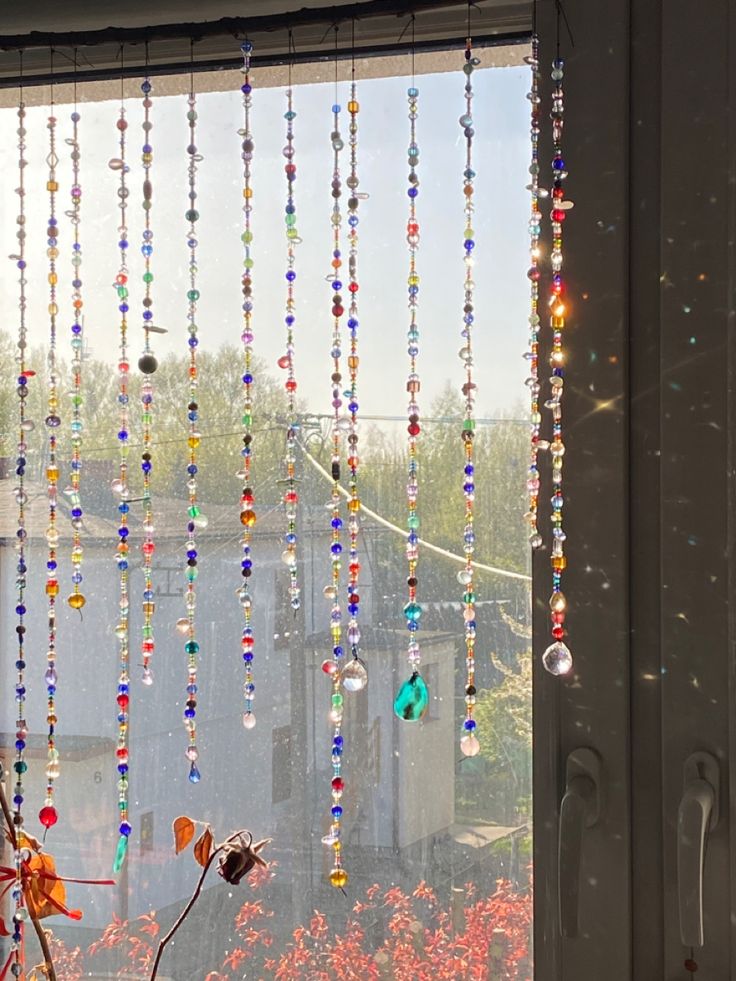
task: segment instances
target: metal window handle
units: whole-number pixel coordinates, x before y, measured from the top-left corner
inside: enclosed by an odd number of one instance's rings
[[[560,932],[563,937],[574,938],[578,936],[579,922],[579,899],[584,831],[598,823],[601,807],[601,766],[600,759],[596,752],[588,748],[575,749],[568,757],[566,768],[566,788],[560,806],[558,850],[558,903]]]
[[[684,789],[678,810],[677,829],[677,856],[680,932],[682,944],[688,947],[701,947],[704,942],[703,911],[703,880],[708,833],[717,825],[719,818],[719,765],[717,759],[709,753],[699,752],[691,755],[685,763],[684,772]]]

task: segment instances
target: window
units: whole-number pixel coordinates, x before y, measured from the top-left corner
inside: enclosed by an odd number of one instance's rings
[[[523,512],[527,429],[523,396],[526,308],[528,75],[521,48],[483,48],[477,79],[477,230],[479,311],[478,559],[517,575],[479,574],[479,701],[483,754],[459,763],[464,661],[456,560],[423,550],[419,575],[426,618],[423,661],[433,698],[427,724],[408,726],[392,714],[392,695],[407,672],[402,607],[405,601],[404,516],[406,328],[405,166],[407,58],[360,62],[360,186],[370,193],[360,225],[362,498],[367,508],[360,539],[363,652],[371,682],[346,711],[345,859],[351,876],[347,897],[325,885],[326,857],[321,841],[329,804],[328,690],[320,666],[328,645],[329,485],[318,467],[329,463],[329,318],[331,85],[311,66],[296,68],[297,205],[304,244],[298,250],[296,365],[303,421],[298,458],[301,610],[287,606],[281,556],[285,520],[278,485],[284,433],[277,359],[283,348],[282,118],[285,71],[255,71],[255,236],[259,422],[254,467],[259,518],[254,539],[254,627],[257,640],[255,730],[243,732],[238,539],[240,252],[239,78],[223,75],[223,89],[198,96],[200,164],[200,494],[209,525],[201,534],[197,616],[202,647],[198,705],[201,784],[188,783],[182,715],[187,662],[173,623],[183,614],[181,565],[185,526],[185,256],[186,101],[182,95],[154,95],[154,303],[167,334],[156,338],[154,508],[157,531],[155,684],[134,689],[131,710],[131,813],[135,841],[117,887],[68,886],[83,922],[53,921],[60,959],[79,945],[85,971],[113,974],[152,944],[151,910],[162,928],[173,922],[194,887],[198,871],[188,854],[173,858],[171,823],[181,813],[213,825],[218,839],[243,825],[269,839],[270,872],[231,889],[212,875],[194,913],[198,928],[180,932],[165,954],[165,973],[182,981],[225,971],[224,977],[261,977],[285,964],[291,978],[310,977],[320,956],[399,978],[406,935],[416,956],[451,971],[451,956],[431,949],[432,931],[464,941],[476,962],[531,979],[531,795],[530,594]],[[83,618],[61,605],[59,613],[59,821],[46,842],[63,874],[96,879],[108,875],[116,843],[114,753],[117,658],[110,612],[117,605],[112,480],[116,460],[114,386],[116,311],[109,284],[117,271],[115,181],[106,164],[115,153],[117,103],[101,100],[82,105],[83,263],[87,339],[83,494],[86,511],[84,574],[88,599]],[[462,153],[456,124],[462,101],[461,52],[440,52],[416,58],[420,99],[422,407],[421,510],[423,538],[452,553],[460,551],[460,363],[455,364],[462,296]],[[45,108],[29,108],[28,233],[34,419],[43,419],[44,344]],[[43,670],[40,655],[29,670],[29,721],[38,738],[28,772],[29,827],[43,794]],[[44,567],[44,429],[37,425],[30,453],[30,567]],[[6,474],[1,514],[3,595],[9,604],[13,584],[14,479]],[[138,152],[139,98],[127,98],[131,175],[130,241],[140,241]],[[13,427],[12,337],[2,331],[2,432]],[[15,113],[1,110],[0,157],[3,173],[13,173]],[[44,629],[44,598],[35,573],[28,597],[29,628],[39,645]],[[133,641],[139,637],[140,569],[132,571]],[[2,324],[16,320],[12,282],[0,294]],[[5,764],[12,733],[12,703],[0,706]],[[1,690],[12,690],[12,651],[5,632]],[[127,920],[129,941],[101,933],[114,915]],[[3,214],[14,214],[12,182],[2,185]],[[69,108],[59,106],[61,170]],[[61,502],[62,556],[68,549],[67,507]],[[0,230],[4,252],[13,251],[11,221]],[[139,296],[132,292],[133,353]],[[140,531],[141,514],[132,511],[132,536]],[[142,273],[132,248],[133,282]]]

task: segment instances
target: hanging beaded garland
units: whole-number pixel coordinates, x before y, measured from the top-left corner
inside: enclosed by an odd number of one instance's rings
[[[333,240],[331,271],[328,277],[332,292],[331,314],[334,319],[330,355],[332,363],[331,384],[331,404],[333,412],[331,474],[333,481],[331,500],[331,530],[330,553],[331,581],[324,589],[324,594],[330,603],[330,631],[333,656],[322,663],[322,670],[331,680],[331,702],[329,720],[333,728],[331,751],[332,774],[331,785],[330,830],[321,840],[333,853],[333,864],[329,881],[337,888],[344,888],[349,878],[342,862],[341,823],[343,811],[341,800],[344,788],[342,773],[343,740],[342,731],[344,697],[340,689],[341,673],[344,651],[342,644],[342,609],[340,601],[342,556],[341,530],[343,526],[340,491],[342,434],[350,427],[350,420],[341,413],[343,402],[341,390],[342,375],[341,371],[342,341],[341,319],[344,313],[341,276],[342,256],[342,212],[340,202],[342,187],[340,164],[340,153],[344,146],[339,123],[340,106],[337,101],[337,83],[336,79],[331,142],[333,153],[333,169],[331,187],[333,202],[331,221]]]
[[[18,269],[19,299],[19,314],[17,344],[18,441],[17,446],[15,499],[18,507],[17,515],[16,614],[17,657],[16,666],[17,675],[14,694],[17,708],[14,772],[13,822],[16,838],[14,853],[15,880],[12,889],[14,908],[11,956],[15,976],[21,976],[24,968],[23,935],[27,914],[22,883],[23,849],[22,844],[24,789],[23,779],[27,769],[25,753],[28,728],[25,718],[26,689],[25,682],[25,631],[27,568],[26,542],[27,538],[25,506],[28,499],[25,487],[25,470],[27,462],[27,435],[34,427],[26,412],[28,382],[34,373],[26,368],[27,331],[26,324],[25,193],[26,141],[25,118],[26,114],[21,83],[17,118],[19,184],[17,190],[19,205],[16,236],[18,244],[18,252],[10,257]]]
[[[358,192],[359,182],[357,166],[358,117],[359,109],[355,77],[355,60],[353,55],[350,97],[347,107],[350,117],[349,127],[350,169],[346,182],[349,192],[347,204],[348,216],[348,265],[350,302],[347,322],[350,340],[350,352],[347,359],[350,383],[345,395],[348,399],[349,427],[347,436],[348,446],[349,490],[348,511],[349,557],[347,590],[349,619],[347,633],[352,659],[343,669],[343,684],[348,691],[358,691],[366,687],[368,678],[366,668],[359,654],[360,633],[359,622],[359,576],[361,568],[358,551],[358,539],[360,527],[360,502],[358,484],[359,457],[358,412],[359,408],[357,387],[359,362],[358,347],[358,298],[359,286],[357,276],[359,208],[360,199],[366,196]]]
[[[409,370],[406,387],[408,395],[408,420],[407,539],[406,543],[408,600],[403,610],[409,634],[407,654],[411,676],[399,689],[394,702],[394,711],[399,718],[409,721],[418,721],[425,714],[429,700],[429,691],[419,671],[421,654],[417,636],[422,610],[417,598],[417,569],[419,556],[418,473],[417,445],[421,426],[417,399],[420,388],[420,380],[417,370],[420,334],[417,321],[420,283],[416,262],[420,236],[416,205],[419,192],[419,179],[417,173],[419,150],[416,140],[416,127],[419,91],[413,84],[408,90],[410,137],[408,152],[409,175],[408,180],[409,214],[407,224],[407,242],[409,247],[408,302],[410,323],[407,335],[409,362]]]
[[[464,589],[462,597],[466,661],[465,713],[460,747],[463,754],[470,757],[477,755],[480,749],[474,716],[476,698],[475,675],[475,644],[476,634],[474,574],[473,560],[475,544],[474,517],[474,474],[475,396],[476,386],[473,379],[474,359],[472,341],[472,329],[474,321],[474,303],[473,252],[475,245],[473,223],[474,206],[473,201],[475,174],[472,155],[474,131],[472,108],[473,93],[472,74],[480,61],[472,55],[472,40],[467,38],[464,67],[466,108],[459,121],[466,141],[466,163],[463,177],[464,181],[465,223],[463,247],[464,251],[465,277],[461,358],[465,367],[465,381],[462,387],[465,415],[461,434],[464,448],[463,491],[465,500],[464,547],[466,565],[458,574],[458,580]]]
[[[129,615],[130,602],[129,587],[129,500],[128,469],[130,416],[129,411],[129,387],[130,369],[127,338],[129,303],[127,252],[129,246],[127,222],[127,202],[129,195],[126,178],[129,170],[126,160],[126,140],[127,122],[121,81],[121,105],[116,123],[119,145],[119,156],[111,159],[108,165],[111,170],[119,174],[117,195],[120,218],[118,229],[119,267],[114,283],[119,315],[118,386],[118,475],[112,483],[112,490],[119,497],[118,512],[118,540],[115,553],[115,561],[118,574],[118,619],[115,630],[118,645],[119,667],[116,698],[118,732],[116,749],[119,837],[113,867],[115,873],[119,872],[125,860],[131,828],[128,809],[129,773],[130,626]]]
[[[59,188],[56,172],[59,162],[56,150],[56,118],[54,114],[53,88],[52,84],[51,114],[48,118],[49,152],[46,161],[49,169],[46,187],[49,195],[49,218],[47,224],[47,257],[49,261],[47,280],[49,287],[49,346],[47,358],[48,374],[48,414],[45,420],[48,433],[48,454],[46,471],[49,512],[46,540],[48,546],[46,592],[48,607],[48,647],[45,680],[47,688],[47,722],[48,726],[46,780],[46,793],[44,804],[39,813],[39,820],[46,830],[57,823],[58,817],[54,802],[55,783],[59,775],[59,754],[56,748],[57,636],[56,619],[56,601],[60,590],[57,575],[57,549],[59,538],[57,523],[57,505],[58,483],[60,473],[57,454],[57,434],[60,424],[58,392],[59,374],[57,359],[57,322],[58,312],[57,293],[58,277],[57,268],[59,227],[56,215],[56,196]]]
[[[287,423],[284,462],[284,480],[285,487],[283,498],[286,510],[287,530],[284,538],[285,548],[282,557],[288,569],[290,606],[296,611],[300,606],[300,590],[298,584],[297,555],[297,533],[296,528],[298,497],[295,478],[296,446],[299,423],[297,416],[296,397],[297,386],[294,361],[294,329],[296,320],[294,286],[296,280],[295,259],[295,247],[301,241],[298,234],[294,184],[297,174],[295,155],[293,122],[296,116],[293,106],[293,95],[290,65],[288,87],[286,93],[287,105],[286,118],[286,144],[283,149],[287,187],[287,199],[285,209],[287,252],[285,321],[286,329],[286,350],[277,364],[288,373],[284,384],[287,400]]]
[[[199,782],[200,774],[197,764],[198,752],[196,741],[197,671],[199,644],[196,638],[195,612],[196,608],[197,552],[196,529],[206,527],[207,521],[200,509],[197,496],[197,450],[201,440],[198,423],[197,309],[200,293],[197,287],[197,249],[196,224],[198,220],[196,179],[198,163],[201,159],[196,147],[196,131],[197,113],[192,74],[192,83],[188,100],[189,141],[186,149],[188,160],[188,205],[185,215],[188,225],[187,243],[189,250],[189,288],[187,292],[188,309],[189,397],[187,416],[189,428],[188,442],[189,456],[187,468],[187,484],[189,499],[187,515],[185,548],[187,561],[185,601],[186,613],[182,626],[186,635],[185,650],[187,657],[187,678],[184,720],[188,735],[188,743],[185,754],[190,763],[189,780],[193,783]]]
[[[540,250],[539,245],[542,217],[538,202],[543,193],[539,186],[539,162],[538,149],[540,129],[539,60],[539,39],[535,32],[531,40],[531,54],[526,60],[531,70],[531,86],[528,95],[531,105],[530,139],[531,143],[530,178],[529,186],[531,209],[529,224],[530,250],[530,267],[527,273],[530,283],[529,345],[525,356],[529,364],[529,376],[526,380],[530,395],[530,460],[527,478],[528,510],[525,517],[529,525],[529,542],[532,548],[539,548],[542,544],[542,537],[538,529],[538,499],[540,482],[537,453],[547,445],[540,440],[541,417],[539,401],[540,385],[538,372],[539,288],[541,273],[539,267]]]
[[[150,685],[154,679],[149,665],[155,649],[153,622],[155,605],[152,576],[153,555],[155,550],[154,533],[154,520],[151,491],[153,428],[153,385],[150,377],[157,369],[158,363],[151,349],[151,333],[159,330],[153,326],[151,256],[153,252],[153,233],[151,229],[151,217],[153,190],[151,175],[153,156],[150,133],[153,125],[150,119],[152,84],[147,76],[141,86],[143,97],[142,104],[144,109],[142,159],[144,176],[143,193],[144,227],[141,250],[144,257],[144,289],[143,310],[144,350],[138,362],[139,369],[145,376],[141,388],[142,411],[141,416],[143,449],[141,463],[143,482],[144,541],[142,545],[144,585],[142,604],[143,619],[141,649],[143,665],[142,683]]]
[[[70,427],[71,459],[69,485],[65,492],[70,504],[72,535],[71,561],[72,569],[72,591],[66,601],[73,610],[81,610],[85,603],[85,598],[81,590],[83,551],[81,540],[83,516],[80,494],[82,463],[81,455],[83,436],[82,407],[83,403],[82,384],[83,351],[84,347],[82,307],[83,308],[81,272],[82,250],[79,233],[81,216],[80,151],[78,125],[81,118],[76,108],[71,115],[72,127],[72,137],[67,141],[71,148],[72,175],[71,208],[67,213],[73,230],[72,259],[72,294],[71,359],[72,389],[71,393],[72,415]]]
[[[552,276],[549,304],[552,333],[551,370],[551,396],[545,404],[552,414],[552,437],[549,447],[552,463],[553,495],[551,499],[552,547],[551,557],[552,575],[552,592],[550,600],[552,642],[543,655],[543,665],[552,675],[568,674],[572,667],[572,654],[564,642],[567,602],[562,590],[562,578],[566,563],[564,544],[566,537],[563,527],[563,459],[564,455],[562,402],[565,359],[563,345],[565,318],[563,269],[563,224],[566,212],[573,204],[565,200],[563,185],[567,175],[562,146],[564,114],[564,94],[563,89],[564,63],[558,54],[554,61],[551,76],[555,84],[551,111],[553,147],[551,205],[552,246],[551,261]]]
[[[240,518],[242,526],[242,539],[241,581],[238,594],[244,617],[241,646],[244,669],[244,703],[243,725],[249,731],[257,724],[253,706],[255,688],[253,668],[255,639],[252,624],[252,599],[249,583],[252,573],[252,530],[256,522],[255,500],[252,483],[253,439],[253,347],[254,335],[253,331],[252,250],[253,234],[251,226],[253,190],[251,170],[255,143],[251,131],[252,87],[250,68],[253,44],[246,40],[241,46],[243,57],[243,83],[241,87],[244,121],[239,134],[241,138],[241,155],[243,162],[243,202],[244,229],[242,235],[244,255],[241,281],[243,300],[243,327],[241,338],[243,353],[243,429],[242,468],[240,473],[243,483],[240,498]]]

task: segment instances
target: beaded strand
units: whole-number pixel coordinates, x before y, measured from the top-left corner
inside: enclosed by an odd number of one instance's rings
[[[420,335],[417,321],[420,280],[417,270],[417,255],[420,239],[420,230],[417,218],[416,204],[419,191],[419,180],[416,169],[419,163],[419,150],[416,140],[416,129],[419,90],[413,85],[407,90],[410,127],[410,140],[408,148],[409,175],[408,180],[409,215],[407,222],[407,241],[409,249],[409,270],[407,279],[409,316],[410,322],[407,334],[407,352],[410,360],[406,388],[409,400],[407,408],[408,419],[407,536],[405,549],[408,566],[407,584],[409,597],[403,609],[408,632],[407,658],[411,672],[410,678],[401,686],[394,702],[395,715],[407,721],[418,721],[425,714],[429,700],[429,691],[419,672],[421,652],[416,634],[419,629],[422,609],[417,599],[417,569],[419,557],[418,472],[417,445],[421,427],[417,399],[421,386],[417,368]]]
[[[54,803],[55,784],[60,772],[58,751],[56,747],[57,636],[56,619],[56,601],[60,590],[57,575],[57,549],[59,538],[57,523],[57,506],[58,484],[60,472],[57,457],[57,431],[61,423],[59,415],[57,345],[57,319],[59,312],[57,300],[58,273],[56,269],[59,229],[56,214],[56,195],[59,189],[56,171],[59,162],[56,150],[56,118],[54,114],[53,88],[52,84],[51,114],[48,118],[49,152],[46,161],[49,169],[46,187],[49,195],[49,217],[47,225],[47,255],[49,262],[47,281],[49,285],[49,346],[47,358],[48,372],[48,414],[45,419],[48,435],[48,455],[46,471],[49,512],[45,537],[48,546],[46,592],[48,604],[48,646],[45,679],[47,690],[47,722],[48,726],[47,745],[46,792],[44,804],[39,813],[39,820],[46,830],[56,824],[58,816]]]
[[[188,778],[193,784],[200,781],[200,772],[197,765],[198,753],[196,742],[197,672],[199,645],[196,635],[195,615],[196,609],[197,549],[196,530],[206,527],[207,521],[198,504],[197,489],[197,452],[201,439],[198,423],[199,418],[197,349],[198,345],[197,306],[200,294],[197,284],[197,249],[196,224],[200,216],[197,207],[197,163],[201,161],[196,144],[196,125],[197,121],[196,100],[192,76],[187,115],[189,130],[189,140],[186,150],[188,161],[188,206],[184,216],[188,223],[187,244],[189,251],[189,288],[187,292],[188,310],[188,338],[189,364],[188,368],[189,398],[187,409],[189,458],[186,470],[187,476],[188,502],[185,547],[187,564],[186,571],[184,630],[186,634],[185,650],[187,657],[187,678],[184,722],[189,741],[184,755],[190,764]]]
[[[284,117],[286,121],[286,144],[282,150],[286,161],[284,168],[287,184],[287,199],[285,209],[285,218],[287,249],[287,268],[286,272],[287,292],[285,308],[286,342],[285,354],[278,361],[279,367],[286,370],[287,376],[284,385],[287,398],[287,423],[284,462],[284,489],[283,500],[286,508],[287,530],[284,538],[285,548],[282,558],[289,571],[289,585],[288,590],[291,608],[296,612],[300,607],[300,590],[298,585],[297,552],[298,535],[296,530],[298,495],[295,478],[296,446],[299,427],[296,400],[297,384],[294,363],[294,328],[296,320],[294,286],[297,274],[295,267],[295,247],[301,240],[298,235],[294,184],[298,172],[294,160],[295,155],[293,122],[296,116],[293,106],[293,92],[289,67],[289,84],[286,91],[287,109]]]
[[[566,536],[563,527],[563,459],[564,455],[562,398],[563,394],[565,358],[563,344],[565,317],[563,266],[563,224],[566,213],[572,206],[572,202],[565,200],[563,184],[568,176],[563,155],[564,92],[563,88],[564,62],[558,55],[553,62],[551,77],[555,84],[551,112],[553,145],[551,218],[552,234],[551,267],[552,273],[549,303],[552,334],[550,397],[545,404],[552,414],[552,439],[549,446],[552,463],[553,495],[551,499],[552,548],[551,555],[552,577],[552,592],[550,600],[552,642],[543,655],[543,666],[553,675],[567,674],[572,668],[572,654],[564,642],[567,602],[562,590],[562,579],[567,560],[564,551]]]
[[[71,507],[72,548],[71,553],[72,575],[72,591],[66,601],[73,610],[82,610],[86,601],[81,589],[83,553],[81,534],[83,523],[83,512],[80,495],[82,460],[81,456],[84,424],[82,418],[82,374],[84,351],[82,282],[80,276],[82,261],[82,250],[79,233],[81,217],[80,152],[78,126],[80,116],[75,106],[71,119],[73,126],[72,137],[67,141],[71,147],[72,176],[71,199],[71,210],[67,213],[73,228],[72,260],[72,298],[73,322],[71,327],[72,415],[70,427],[72,452],[69,485],[65,492]]]
[[[151,271],[151,256],[153,252],[153,233],[151,229],[151,216],[153,192],[151,177],[153,150],[150,140],[150,132],[153,124],[150,119],[152,84],[147,76],[141,85],[143,96],[142,104],[144,109],[142,159],[144,177],[142,190],[143,194],[144,227],[141,250],[144,257],[144,289],[143,310],[144,350],[138,362],[139,370],[146,376],[141,387],[142,410],[141,415],[143,451],[141,457],[141,467],[143,479],[142,499],[144,515],[143,525],[144,539],[142,546],[144,585],[142,604],[143,619],[141,649],[143,665],[142,682],[147,685],[153,684],[153,675],[149,665],[155,649],[153,626],[155,603],[152,576],[152,565],[155,548],[154,535],[154,520],[151,492],[153,429],[153,384],[149,377],[157,370],[158,363],[151,349],[150,335],[153,329],[153,320],[151,286],[154,277]]]
[[[540,482],[537,453],[547,445],[540,440],[541,417],[539,401],[540,387],[538,370],[539,334],[539,285],[541,274],[539,267],[540,251],[539,244],[542,216],[539,206],[539,200],[543,193],[539,186],[539,174],[540,170],[538,150],[540,130],[540,104],[539,37],[534,33],[531,40],[531,54],[526,60],[531,70],[531,86],[528,96],[531,106],[530,139],[531,144],[530,177],[529,185],[531,210],[529,225],[530,249],[530,266],[527,274],[530,284],[529,343],[525,356],[529,363],[529,376],[526,380],[530,395],[530,460],[527,478],[528,508],[525,518],[529,525],[529,542],[532,548],[537,549],[542,545],[542,537],[538,529],[538,499]]]
[[[19,315],[17,341],[18,440],[17,445],[15,498],[18,508],[17,514],[16,615],[17,656],[16,667],[17,674],[14,694],[17,708],[15,744],[13,811],[13,826],[15,834],[14,862],[15,876],[11,896],[14,906],[11,948],[12,969],[15,976],[21,976],[24,969],[23,933],[27,914],[22,880],[23,860],[23,831],[24,776],[28,768],[25,756],[28,727],[25,718],[26,689],[25,684],[25,632],[27,565],[26,547],[27,537],[25,507],[28,497],[25,487],[25,470],[27,463],[27,433],[33,430],[33,423],[26,416],[26,401],[28,394],[28,381],[35,374],[26,368],[27,331],[26,324],[25,193],[26,113],[21,84],[17,114],[18,156],[19,182],[17,190],[19,201],[16,238],[18,243],[18,252],[10,257],[15,263],[19,273],[18,277]]]
[[[350,97],[347,107],[350,117],[349,128],[350,172],[346,180],[350,195],[347,202],[348,220],[348,263],[350,303],[347,322],[350,340],[350,352],[347,360],[350,380],[347,393],[350,424],[347,436],[348,446],[347,464],[350,472],[348,510],[349,556],[347,591],[349,620],[346,634],[355,666],[351,668],[350,681],[344,686],[353,691],[361,690],[367,683],[367,672],[359,654],[360,633],[359,622],[359,576],[361,567],[358,550],[358,539],[360,527],[360,502],[358,484],[359,457],[358,410],[357,388],[359,361],[358,346],[358,299],[359,285],[357,277],[359,205],[362,195],[358,193],[359,181],[357,169],[358,122],[359,107],[355,78],[355,63],[353,58]]]
[[[252,254],[253,233],[251,226],[253,192],[251,171],[254,148],[254,142],[251,130],[252,88],[250,68],[253,45],[247,40],[242,44],[244,81],[241,87],[244,120],[243,127],[239,132],[241,139],[241,155],[243,162],[243,200],[244,229],[242,234],[243,254],[242,294],[243,328],[241,336],[243,363],[242,468],[240,473],[243,483],[240,499],[240,518],[242,526],[242,538],[241,583],[238,594],[244,617],[241,646],[244,669],[244,704],[243,725],[246,730],[254,729],[256,722],[253,706],[255,688],[253,668],[255,639],[252,624],[252,598],[249,587],[249,581],[252,575],[252,530],[256,522],[255,499],[252,482],[253,440],[253,389],[254,385],[253,364],[253,305],[252,272],[254,265]]]
[[[130,603],[129,586],[129,502],[128,470],[130,414],[129,409],[129,387],[130,369],[127,338],[129,303],[127,252],[129,246],[126,209],[129,192],[126,180],[129,168],[126,162],[126,138],[127,122],[121,82],[121,103],[116,125],[119,142],[119,156],[110,160],[108,165],[111,170],[120,174],[117,194],[120,219],[118,229],[119,267],[114,283],[119,315],[118,382],[118,475],[112,483],[112,490],[120,499],[117,507],[119,523],[115,559],[119,582],[118,591],[118,619],[115,630],[118,646],[119,669],[116,698],[118,732],[116,749],[119,837],[112,870],[117,874],[124,864],[131,830],[128,807],[129,773],[130,625],[129,616]]]
[[[472,328],[474,320],[474,305],[473,252],[475,245],[473,225],[474,206],[473,201],[475,173],[472,156],[474,131],[472,111],[473,89],[471,75],[480,61],[472,55],[472,40],[467,38],[464,64],[466,109],[459,121],[466,141],[466,166],[463,174],[465,222],[463,247],[464,251],[465,277],[461,358],[465,367],[465,381],[461,389],[465,400],[465,416],[461,433],[465,456],[462,487],[465,500],[464,550],[467,565],[458,574],[458,580],[464,589],[462,597],[466,661],[465,712],[460,747],[464,756],[471,757],[477,755],[480,749],[474,716],[476,698],[475,675],[475,654],[476,622],[473,556],[475,548],[474,513],[474,472],[475,400],[476,386],[473,379],[474,359],[472,341]]]
[[[332,770],[330,786],[331,798],[329,831],[322,839],[322,843],[332,850],[332,867],[329,878],[334,887],[342,889],[347,884],[348,875],[343,866],[341,834],[343,781],[342,772],[343,739],[342,730],[344,696],[340,690],[341,670],[344,654],[342,643],[342,610],[340,596],[342,553],[341,531],[343,526],[340,488],[342,435],[350,426],[349,418],[341,414],[343,403],[341,392],[342,327],[341,318],[345,313],[341,294],[342,286],[340,270],[342,265],[342,212],[340,204],[342,193],[342,182],[340,166],[340,153],[344,147],[339,121],[341,106],[337,102],[337,93],[332,109],[333,123],[331,142],[333,153],[333,170],[331,188],[333,203],[331,222],[333,238],[331,269],[328,279],[332,293],[331,312],[333,319],[333,326],[330,356],[332,361],[331,386],[331,406],[333,411],[331,473],[333,481],[331,497],[331,530],[330,553],[331,582],[323,588],[325,597],[330,603],[330,632],[333,655],[322,663],[322,670],[331,680],[329,721],[332,727],[331,758]]]

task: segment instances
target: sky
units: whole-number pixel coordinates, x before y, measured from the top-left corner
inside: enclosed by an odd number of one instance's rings
[[[524,351],[527,339],[528,266],[528,70],[524,67],[481,69],[474,74],[476,201],[476,309],[475,342],[479,416],[517,415],[526,398]],[[408,211],[406,149],[409,137],[405,77],[359,80],[359,177],[368,199],[361,203],[359,252],[361,372],[359,386],[362,415],[402,416],[405,412],[407,304],[405,227]],[[458,119],[464,109],[464,76],[459,72],[417,76],[421,246],[419,251],[422,406],[424,413],[448,381],[457,391],[463,380],[459,352],[463,294],[463,193],[464,141]],[[301,244],[297,250],[296,370],[300,394],[310,412],[330,413],[331,290],[326,279],[331,256],[332,82],[295,87],[296,205]],[[199,95],[197,143],[204,158],[199,167],[199,323],[201,351],[238,342],[241,328],[242,170],[238,129],[242,124],[241,93],[229,91]],[[116,356],[118,316],[112,282],[118,268],[117,176],[106,163],[117,154],[117,101],[81,105],[82,278],[87,344],[93,357],[112,361]],[[157,96],[154,80],[153,132],[154,318],[169,334],[153,338],[157,355],[186,352],[187,229],[187,108],[185,96]],[[255,141],[253,231],[256,351],[277,376],[276,359],[283,353],[286,247],[283,219],[286,187],[283,165],[285,93],[277,87],[258,90],[256,75],[252,124]],[[45,231],[48,209],[46,108],[29,108],[27,118],[26,212],[30,339],[35,345],[47,339]],[[128,99],[129,225],[131,280],[131,354],[136,360],[142,346],[141,316],[141,100]],[[71,299],[70,228],[62,213],[69,207],[71,106],[58,106],[60,257],[60,354],[68,357]],[[0,256],[15,252],[17,160],[15,110],[0,110],[1,213]],[[6,258],[0,266],[0,324],[14,334],[17,323],[16,269]],[[340,82],[338,100],[345,107],[349,85]],[[343,135],[347,135],[348,112],[342,109]],[[343,152],[343,176],[347,176],[348,152]]]

